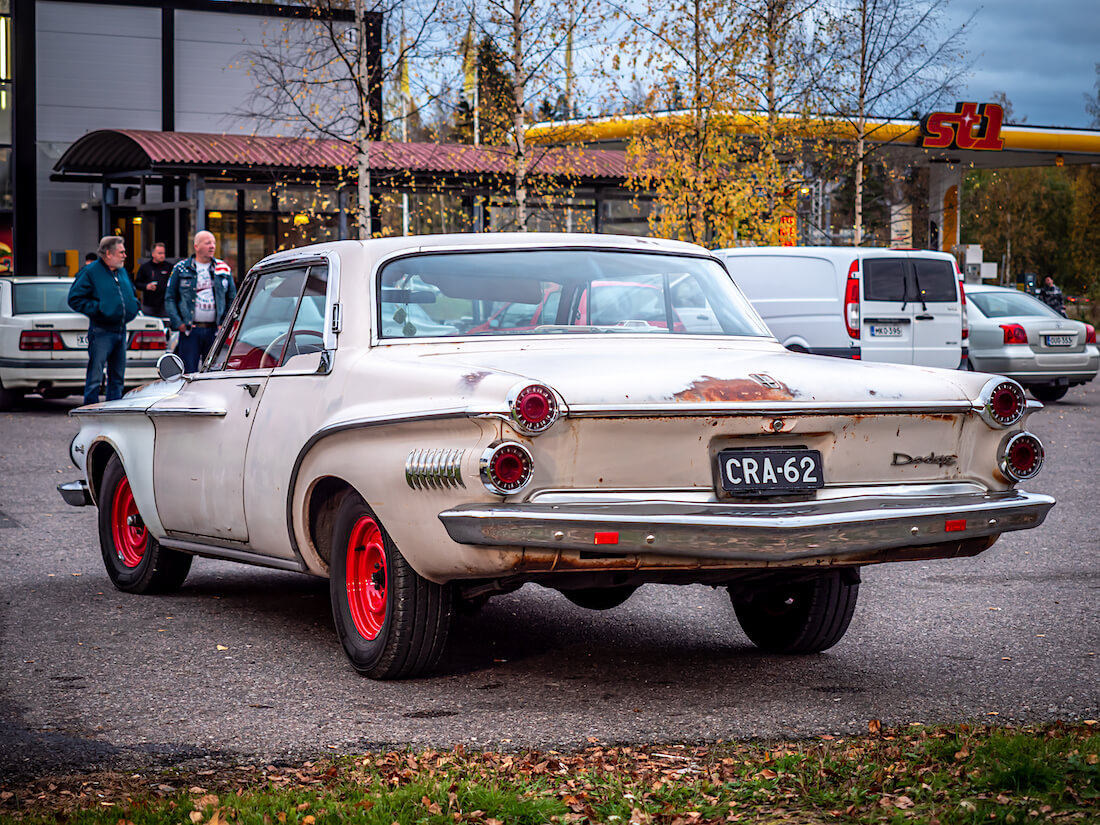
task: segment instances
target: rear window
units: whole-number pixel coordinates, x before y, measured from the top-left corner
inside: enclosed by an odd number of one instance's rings
[[[63,282],[51,282],[47,283],[23,283],[13,284],[13,314],[18,315],[56,313],[72,313],[71,309],[67,303],[67,298],[70,284]]]
[[[956,287],[956,273],[955,268],[950,262],[938,259],[918,258],[912,258],[917,289],[921,299],[926,302],[953,302],[957,300]]]
[[[1007,291],[994,293],[984,292],[976,292],[968,295],[968,299],[977,306],[981,313],[988,318],[999,318],[1021,316],[1052,317],[1059,318],[1063,317],[1045,304],[1025,293]]]
[[[868,258],[863,261],[862,268],[864,299],[872,301],[900,301],[911,300],[915,297],[906,290],[907,261],[902,258]]]

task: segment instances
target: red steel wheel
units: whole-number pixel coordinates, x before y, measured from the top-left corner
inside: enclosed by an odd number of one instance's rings
[[[410,678],[430,670],[439,660],[445,646],[453,614],[454,594],[452,586],[426,580],[411,567],[373,511],[357,493],[348,491],[337,507],[331,542],[330,595],[336,632],[351,664],[360,673],[374,679]]]
[[[119,458],[116,454],[107,462],[99,488],[97,500],[99,505],[98,521],[101,552],[107,574],[116,588],[129,593],[161,593],[177,590],[183,583],[189,571],[193,556],[162,547],[145,524],[140,513],[127,474]]]
[[[386,559],[381,531],[376,521],[369,516],[363,515],[353,526],[347,547],[347,571],[346,586],[349,608],[352,620],[357,630],[365,639],[372,640],[376,639],[385,621],[387,601],[387,576]]]
[[[115,489],[112,504],[112,527],[116,552],[120,560],[126,567],[133,568],[140,564],[144,556],[148,541],[146,529],[139,513],[127,478],[123,477]]]

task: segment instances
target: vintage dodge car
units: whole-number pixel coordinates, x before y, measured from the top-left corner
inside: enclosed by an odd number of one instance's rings
[[[174,354],[162,357],[161,380],[113,401],[74,409],[81,426],[70,451],[84,478],[59,486],[69,504],[97,504],[102,557],[114,586],[137,594],[180,588],[195,554],[329,577],[336,631],[355,669],[377,679],[419,675],[438,662],[458,607],[535,582],[558,590],[577,605],[598,610],[622,604],[642,583],[701,583],[725,588],[748,639],[765,650],[788,653],[820,652],[841,640],[854,612],[862,564],[977,555],[1004,533],[1039,526],[1054,500],[1014,488],[1041,470],[1044,446],[1024,423],[1040,407],[1012,380],[979,373],[854,362],[787,352],[768,331],[716,257],[694,245],[641,238],[555,234],[483,234],[334,242],[271,255],[251,270],[200,372],[186,376]]]

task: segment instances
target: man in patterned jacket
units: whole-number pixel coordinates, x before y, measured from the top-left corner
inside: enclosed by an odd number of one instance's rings
[[[216,332],[236,294],[236,287],[229,264],[215,258],[216,241],[212,233],[204,230],[194,235],[194,255],[178,262],[170,274],[165,294],[165,309],[173,329],[179,330],[178,353],[184,363],[185,372],[190,373],[197,371],[214,340]]]

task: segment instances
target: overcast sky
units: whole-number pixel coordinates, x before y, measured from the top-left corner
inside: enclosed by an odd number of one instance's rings
[[[961,23],[976,10],[966,41],[973,66],[962,100],[988,101],[996,90],[1005,92],[1013,106],[1013,121],[1025,117],[1030,125],[1090,128],[1091,117],[1085,112],[1083,95],[1090,93],[1095,101],[1096,63],[1100,62],[1100,0],[952,0],[948,6],[951,16]]]

